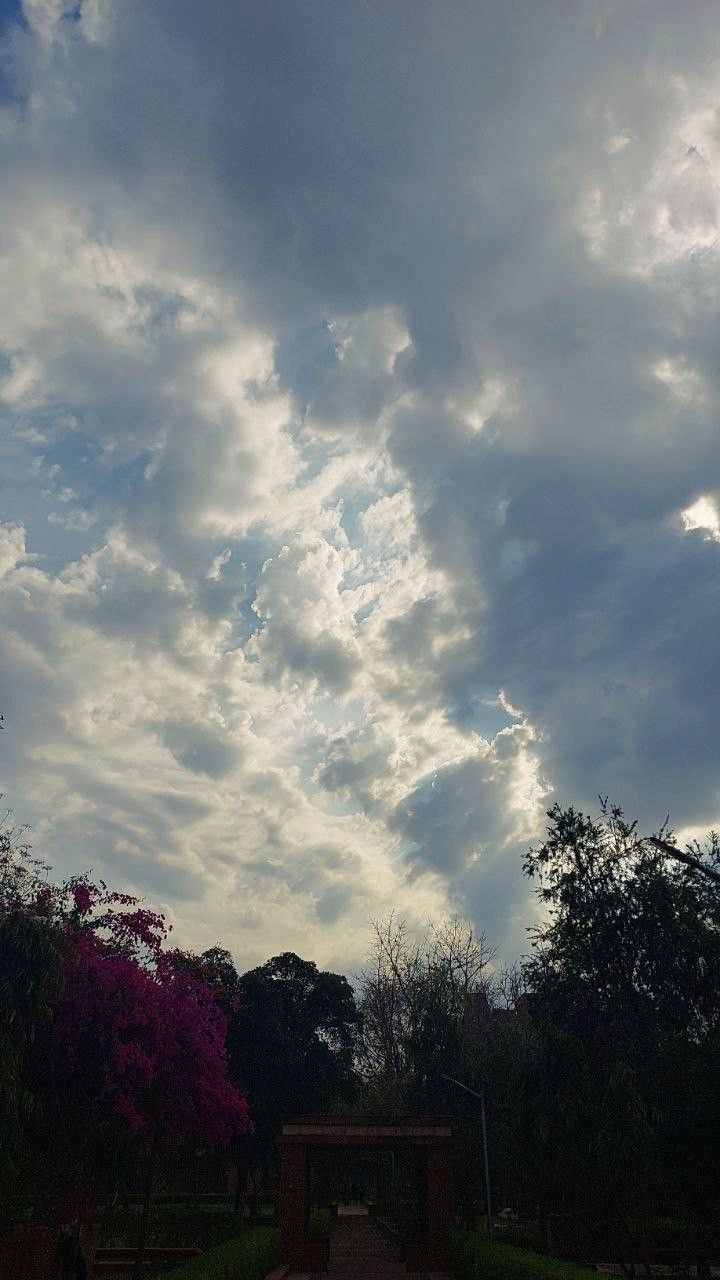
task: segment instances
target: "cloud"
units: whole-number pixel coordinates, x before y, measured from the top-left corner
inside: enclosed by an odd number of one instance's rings
[[[354,646],[352,593],[340,590],[349,559],[319,535],[305,545],[283,546],[276,557],[265,562],[252,607],[264,625],[248,645],[249,656],[258,660],[265,679],[276,681],[297,678],[319,684],[334,693],[348,692],[359,661]]]
[[[0,524],[0,578],[6,574],[24,560],[27,559],[25,551],[25,531],[20,524]]]
[[[717,369],[720,227],[717,93],[720,51],[715,4],[696,3],[691,23],[670,0],[555,5],[431,4],[218,3],[202,20],[190,0],[28,2],[4,33],[0,150],[4,176],[0,277],[0,475],[4,789],[35,828],[40,851],[66,871],[90,864],[165,901],[182,941],[226,941],[251,962],[291,946],[348,966],[362,948],[366,918],[396,904],[418,921],[427,913],[464,908],[511,952],[520,948],[528,897],[518,867],[550,796],[588,805],[606,791],[652,826],[670,809],[676,825],[701,826],[719,815],[714,634],[717,609],[720,382]]]

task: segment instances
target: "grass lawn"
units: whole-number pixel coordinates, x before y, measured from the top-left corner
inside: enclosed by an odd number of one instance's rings
[[[279,1232],[274,1228],[260,1227],[248,1231],[242,1236],[224,1243],[204,1254],[163,1275],[163,1280],[262,1280],[279,1260]]]
[[[597,1273],[592,1269],[560,1261],[518,1246],[493,1241],[472,1232],[455,1231],[451,1233],[454,1274],[462,1280],[597,1280]]]

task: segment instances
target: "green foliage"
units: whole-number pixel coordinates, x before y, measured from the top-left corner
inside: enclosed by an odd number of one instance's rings
[[[20,910],[8,910],[0,913],[0,1223],[8,1205],[11,1193],[21,1185],[21,1170],[26,1144],[26,1131],[36,1109],[37,1099],[27,1081],[35,1075],[36,1041],[40,1030],[50,1021],[52,1000],[59,993],[62,983],[62,942],[57,932],[45,917]]]
[[[248,1232],[239,1238],[233,1239],[165,1274],[163,1280],[262,1280],[279,1260],[279,1233],[276,1229],[261,1227]]]
[[[370,961],[360,979],[363,1030],[359,1062],[368,1110],[435,1111],[448,1115],[454,1125],[459,1210],[465,1222],[473,1220],[485,1197],[479,1091],[486,1097],[493,1205],[510,1204],[537,1222],[550,1214],[571,1215],[577,1222],[675,1214],[688,1217],[706,1235],[720,1207],[714,1164],[720,1143],[720,888],[714,875],[720,862],[720,844],[716,836],[678,856],[668,831],[661,832],[659,847],[606,802],[597,818],[557,805],[549,812],[546,838],[526,857],[525,872],[537,882],[543,922],[533,930],[532,954],[517,971],[490,975],[486,968],[490,954],[467,926],[432,927],[420,943],[393,917],[376,926]]]
[[[202,982],[212,990],[216,1004],[229,1016],[238,998],[240,980],[231,955],[227,950],[216,945],[198,955],[192,952],[174,949],[166,953],[167,960],[177,973],[190,975]]]
[[[597,1275],[594,1270],[563,1262],[518,1246],[499,1243],[468,1231],[452,1231],[451,1236],[452,1262],[454,1274],[461,1280],[589,1280]]]
[[[711,836],[706,848],[695,847],[693,866],[677,860],[640,836],[618,808],[603,804],[599,820],[557,805],[550,811],[546,841],[529,853],[524,869],[539,880],[539,896],[549,912],[546,923],[534,931],[534,953],[524,968],[532,1012],[541,1040],[541,1051],[532,1074],[533,1094],[534,1179],[558,1208],[604,1216],[641,1212],[670,1191],[676,1203],[709,1218],[718,1207],[711,1167],[720,1134],[720,1112],[717,1101],[717,1027],[720,1021],[720,889],[702,868],[717,865],[717,840]]]
[[[696,1037],[716,1022],[719,1010],[720,950],[720,893],[717,884],[692,867],[675,862],[638,835],[635,823],[628,823],[619,808],[604,806],[599,822],[571,808],[563,810],[557,805],[549,812],[548,834],[543,845],[530,851],[525,863],[526,874],[539,878],[539,897],[550,909],[549,923],[533,931],[535,954],[528,966],[527,977],[548,1012],[586,1027],[608,1022],[641,1032]],[[718,859],[713,835],[703,855],[709,867]]]
[[[332,1109],[334,1101],[350,1097],[354,1083],[354,1054],[359,1017],[352,989],[344,977],[319,970],[315,964],[286,952],[240,977],[237,992],[237,1007],[231,1015],[228,1031],[228,1051],[231,1074],[250,1100],[250,1114],[256,1131],[236,1144],[248,1162],[265,1163],[284,1121],[294,1114]]]

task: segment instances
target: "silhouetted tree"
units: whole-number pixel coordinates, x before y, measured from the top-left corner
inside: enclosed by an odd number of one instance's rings
[[[234,1079],[247,1095],[254,1132],[236,1144],[247,1169],[255,1165],[267,1166],[273,1159],[275,1142],[284,1121],[295,1114],[330,1110],[336,1103],[347,1102],[354,1090],[354,1059],[359,1019],[353,991],[345,976],[319,970],[315,964],[287,951],[241,976],[229,1022],[228,1043],[230,1069]]]
[[[716,1202],[715,1181],[688,1177],[692,1165],[704,1170],[718,1139],[718,1102],[711,1099],[720,1017],[720,888],[701,866],[718,863],[717,839],[711,834],[704,849],[696,845],[692,861],[679,860],[657,843],[642,838],[618,808],[604,805],[599,821],[556,805],[549,813],[548,837],[526,857],[525,871],[539,880],[538,896],[549,912],[545,923],[534,930],[533,953],[525,968],[533,1014],[543,1038],[542,1062],[536,1073],[535,1134],[540,1141],[534,1156],[549,1177],[556,1206],[608,1214],[628,1213],[661,1201],[707,1216]]]
[[[423,939],[414,938],[404,921],[392,916],[375,923],[370,957],[359,977],[360,1007],[363,1022],[358,1062],[369,1104],[385,1109],[447,1111],[447,1075],[464,1071],[464,1056],[478,1009],[488,1005],[492,953],[483,935],[476,935],[470,926],[459,920],[430,925]]]

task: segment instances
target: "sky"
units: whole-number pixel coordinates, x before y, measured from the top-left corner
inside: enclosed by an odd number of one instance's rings
[[[164,908],[179,946],[228,945],[243,968],[288,948],[347,973],[360,964],[371,920],[394,908],[413,925],[458,912],[510,958],[522,952],[535,910],[521,861],[554,801],[592,810],[606,793],[649,831],[670,819],[684,837],[720,824],[718,629],[720,582],[720,21],[714,0],[161,0],[0,0],[0,712],[0,789],[58,875],[89,871]]]

